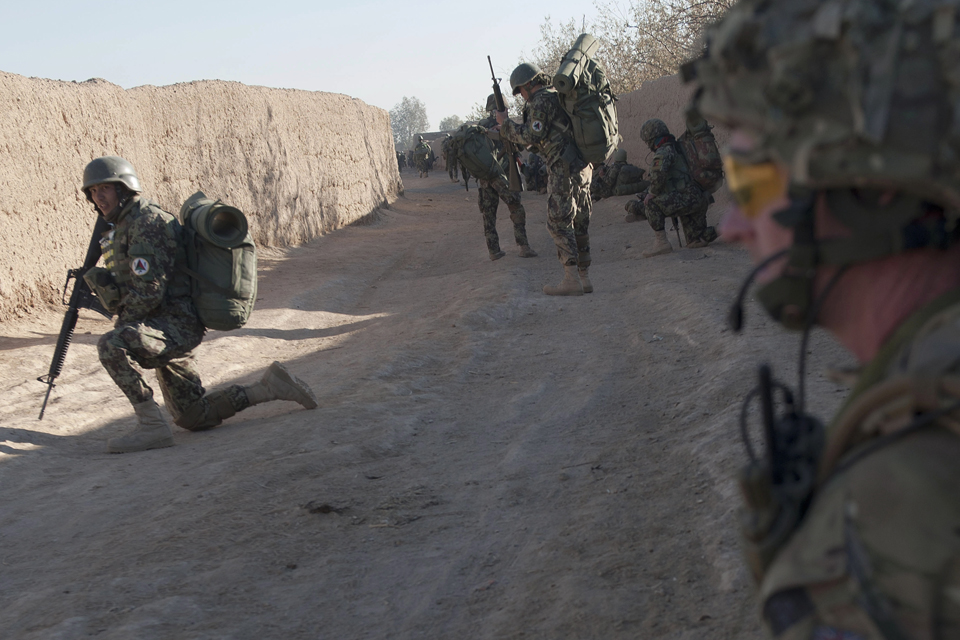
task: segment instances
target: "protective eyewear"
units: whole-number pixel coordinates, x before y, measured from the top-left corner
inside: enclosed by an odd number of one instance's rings
[[[787,182],[775,162],[769,160],[762,162],[746,162],[728,154],[724,156],[724,170],[728,188],[745,217],[749,219],[755,218],[768,205],[785,194],[787,189]]]

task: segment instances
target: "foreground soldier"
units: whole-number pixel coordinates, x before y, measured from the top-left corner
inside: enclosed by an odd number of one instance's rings
[[[209,429],[251,405],[279,399],[294,401],[311,410],[318,405],[310,388],[275,361],[259,382],[247,387],[236,385],[206,395],[194,365],[192,351],[201,343],[205,330],[198,318],[190,294],[190,281],[181,269],[185,259],[179,222],[155,203],[140,196],[141,184],[131,164],[122,158],[109,156],[92,160],[84,170],[82,191],[112,227],[102,241],[105,268],[95,267],[84,276],[107,310],[117,315],[114,329],[101,337],[97,345],[101,363],[132,404],[139,423],[134,432],[108,441],[108,451],[115,453],[132,452],[174,445],[171,429],[153,398],[153,392],[133,363],[145,369],[154,369],[167,407],[178,426],[193,431]]]
[[[960,76],[956,75],[960,36],[960,4],[955,0],[906,3],[864,0],[825,3],[790,0],[741,0],[710,33],[705,57],[684,70],[698,84],[695,107],[733,129],[724,163],[729,186],[739,203],[722,224],[723,237],[745,244],[757,262],[771,260],[759,273],[761,303],[781,324],[808,330],[814,322],[826,328],[865,365],[849,398],[822,435],[804,415],[801,391],[796,413],[772,421],[773,461],[754,460],[741,479],[747,505],[742,518],[748,560],[759,582],[763,618],[776,638],[868,640],[960,638],[960,201]]]
[[[525,228],[526,213],[521,201],[521,193],[510,189],[507,177],[501,173],[496,178],[490,179],[477,178],[478,188],[478,203],[483,219],[484,233],[490,259],[497,260],[505,255],[500,247],[498,234],[496,228],[496,216],[500,199],[507,205],[514,228],[515,241],[519,248],[519,256],[523,258],[535,257],[539,255],[529,246]],[[488,130],[496,127],[496,99],[494,94],[489,94],[486,105],[489,116],[477,123]],[[493,139],[501,162],[505,153],[497,131],[492,131],[487,134]]]
[[[643,207],[628,208],[627,222],[631,213],[636,219],[643,217],[648,221],[656,236],[655,245],[649,250],[642,253],[643,257],[651,257],[672,252],[665,228],[665,219],[680,218],[689,248],[703,248],[717,238],[716,230],[706,225],[706,212],[710,202],[709,194],[703,191],[690,174],[686,159],[678,149],[675,138],[661,119],[649,119],[642,125],[640,137],[655,154],[651,166],[649,177],[649,192],[642,199]]]
[[[590,165],[584,162],[573,138],[571,124],[559,101],[556,90],[552,88],[550,78],[532,63],[522,63],[511,73],[510,82],[514,95],[520,94],[525,100],[523,124],[518,124],[509,119],[506,112],[497,112],[496,117],[501,126],[500,133],[503,138],[527,147],[531,147],[544,158],[548,176],[548,216],[547,227],[558,249],[558,254],[564,269],[564,278],[558,286],[544,285],[543,290],[546,295],[580,295],[594,291],[587,272],[591,262],[588,231],[591,208],[589,189],[592,171]]]

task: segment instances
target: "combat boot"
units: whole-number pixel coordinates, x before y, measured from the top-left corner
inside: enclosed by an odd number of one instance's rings
[[[284,400],[297,402],[307,409],[315,409],[318,405],[312,389],[303,381],[290,374],[280,362],[273,362],[267,370],[260,381],[243,389],[251,406],[274,400]]]
[[[498,260],[506,255],[505,251],[499,250],[496,252],[491,252],[489,255],[490,261],[494,261]]]
[[[561,282],[557,286],[545,285],[543,288],[543,294],[554,296],[578,296],[583,295],[584,291],[578,272],[577,265],[564,265],[564,276]]]
[[[133,405],[138,422],[137,427],[131,432],[123,436],[108,440],[107,449],[109,453],[126,453],[173,446],[174,442],[171,429],[156,402],[152,399],[145,402]]]
[[[642,252],[642,257],[647,258],[665,254],[673,251],[672,247],[670,244],[665,230],[661,230],[659,231],[655,231],[656,239],[655,245],[650,250]]]
[[[526,258],[537,257],[538,254],[528,245],[520,246],[519,256],[522,258]]]
[[[581,282],[583,293],[586,294],[592,293],[594,289],[588,275],[588,268],[578,268],[578,274]]]

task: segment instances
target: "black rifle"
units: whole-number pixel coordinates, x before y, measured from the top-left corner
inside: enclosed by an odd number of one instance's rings
[[[513,143],[505,139],[501,135],[501,139],[508,162],[509,182],[509,186],[512,191],[522,191],[522,186],[518,163],[518,158]],[[507,111],[504,99],[500,87],[499,80],[495,75],[490,56],[487,56],[493,82],[493,90],[498,111]]]
[[[109,318],[111,314],[105,310],[82,277],[88,270],[96,265],[102,254],[100,242],[103,233],[109,228],[109,224],[102,216],[98,216],[82,267],[68,270],[61,301],[68,306],[63,320],[48,374],[36,379],[48,386],[39,417],[42,420],[49,397],[57,377],[61,374],[67,352],[71,342],[81,308],[88,308]],[[75,281],[68,303],[65,298],[71,279]]]
[[[679,247],[684,247],[681,239],[678,218],[676,217],[672,217],[672,221],[678,238]]]

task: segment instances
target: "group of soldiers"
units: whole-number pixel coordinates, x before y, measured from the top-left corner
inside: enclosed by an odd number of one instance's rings
[[[862,366],[851,396],[827,427],[807,413],[803,389],[795,396],[764,367],[758,388],[746,399],[741,426],[749,461],[739,479],[745,505],[739,519],[747,562],[758,583],[762,616],[773,637],[784,640],[888,640],[960,638],[960,166],[960,0],[830,0],[739,0],[708,33],[704,55],[684,67],[684,77],[694,88],[691,108],[732,131],[723,159],[729,189],[736,202],[720,226],[725,239],[746,246],[757,265],[743,285],[759,281],[758,301],[777,323],[804,333],[798,369],[802,376],[808,333],[819,324],[852,352]],[[252,404],[284,398],[311,409],[317,405],[310,388],[275,363],[256,384],[206,394],[190,355],[203,337],[179,268],[178,221],[143,196],[134,168],[119,157],[94,159],[84,172],[83,193],[114,227],[102,240],[116,298],[117,324],[97,343],[101,361],[133,405],[139,422],[133,433],[109,442],[110,451],[134,451],[172,445],[171,432],[135,364],[153,369],[177,425],[204,430]],[[560,284],[542,287],[547,295],[577,296],[594,291],[589,276],[592,166],[581,159],[549,76],[525,62],[511,73],[510,86],[526,102],[522,123],[493,108],[484,123],[495,136],[536,152],[546,173],[548,226],[564,272]],[[648,120],[640,136],[655,155],[648,174],[630,168],[623,153],[608,167],[597,167],[596,196],[636,189],[642,195],[628,206],[628,216],[648,220],[657,237],[648,257],[671,251],[663,221],[679,217],[690,246],[703,246],[717,237],[704,220],[710,197],[696,186],[668,128],[660,120]],[[503,257],[493,224],[500,199],[509,207],[521,256],[536,256],[526,240],[524,208],[505,179],[481,180],[479,201],[490,258]],[[758,413],[764,421],[765,446],[750,443],[747,420]],[[747,411],[755,400],[762,411]]]

